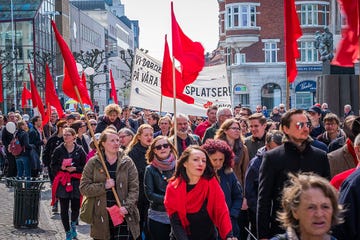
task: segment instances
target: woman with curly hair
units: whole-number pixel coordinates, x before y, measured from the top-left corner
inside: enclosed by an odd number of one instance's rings
[[[283,189],[282,199],[281,201],[283,210],[278,213],[278,219],[286,230],[285,234],[278,235],[272,238],[272,240],[288,239],[295,240],[304,239],[334,240],[337,239],[330,235],[330,229],[343,221],[341,217],[342,208],[338,203],[338,195],[336,190],[330,184],[327,180],[315,174],[309,173],[295,175],[289,174],[290,180],[288,186]]]
[[[239,232],[238,219],[243,199],[242,190],[238,180],[232,169],[234,155],[232,151],[226,142],[222,140],[218,140],[208,139],[202,147],[207,151],[208,155],[220,181],[220,185],[224,193],[226,202],[229,210],[231,219],[233,232],[234,236],[239,238]]]
[[[124,123],[121,121],[120,116],[122,110],[121,109],[119,105],[113,103],[108,105],[107,105],[104,110],[104,116],[99,117],[98,123],[95,130],[95,133],[100,133],[108,127],[108,126],[113,125],[116,129],[118,132],[121,128],[126,127]]]

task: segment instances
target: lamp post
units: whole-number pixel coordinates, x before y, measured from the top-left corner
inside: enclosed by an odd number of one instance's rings
[[[15,55],[15,37],[14,24],[13,7],[13,0],[10,1],[11,7],[11,20],[12,38],[12,49],[13,67],[13,82],[14,100],[15,108],[17,108],[17,99],[16,82],[16,67],[15,60],[16,62]]]

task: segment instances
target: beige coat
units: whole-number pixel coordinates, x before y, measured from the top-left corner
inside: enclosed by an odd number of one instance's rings
[[[357,164],[355,164],[354,159],[348,149],[347,144],[344,145],[344,146],[336,150],[331,152],[327,154],[328,158],[330,167],[331,178],[332,178],[336,175],[342,172],[352,168],[355,168]]]
[[[95,197],[95,205],[93,221],[91,225],[91,231],[90,236],[96,239],[110,239],[110,235],[108,214],[106,208],[106,192],[105,187],[106,175],[98,156],[96,155],[88,161],[84,168],[80,184],[80,191],[84,196],[91,197]],[[123,152],[119,152],[116,174],[116,191],[121,203],[121,205],[127,209],[128,214],[124,217],[134,239],[136,239],[140,234],[139,219],[140,221],[139,212],[136,205],[139,192],[139,187],[138,174],[135,165],[131,159],[131,158],[123,154]]]

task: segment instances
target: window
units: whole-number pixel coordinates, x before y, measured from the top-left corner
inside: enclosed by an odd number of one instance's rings
[[[275,106],[278,106],[281,102],[281,89],[279,85],[275,83],[268,83],[264,85],[261,90],[261,104],[269,109],[271,109]]]
[[[329,7],[328,3],[323,2],[325,3],[312,3],[300,4],[300,6],[298,12],[300,14],[300,18],[301,26],[327,26],[328,24],[329,12]]]
[[[250,100],[249,91],[247,86],[242,84],[239,84],[234,87],[234,105],[242,104],[240,105],[245,106],[249,107],[250,105]]]
[[[227,29],[236,28],[253,28],[257,27],[256,24],[256,16],[259,12],[256,12],[256,6],[259,6],[259,4],[251,3],[247,3],[245,4],[240,4],[228,5],[226,8],[226,27]]]
[[[277,62],[277,53],[279,49],[277,47],[277,43],[274,41],[266,41],[268,42],[264,42],[264,50],[263,48],[265,55],[265,62],[268,63],[272,63]]]
[[[319,61],[319,55],[318,51],[314,46],[314,41],[301,41],[299,45],[300,47],[300,61],[306,63],[314,63]]]
[[[237,65],[239,65],[246,62],[246,55],[243,53],[236,53],[235,56],[234,64]]]

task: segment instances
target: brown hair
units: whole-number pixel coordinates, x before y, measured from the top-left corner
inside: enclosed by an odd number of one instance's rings
[[[159,141],[165,139],[170,146],[171,152],[170,150],[170,155],[172,152],[174,156],[177,156],[177,152],[173,144],[169,140],[167,136],[165,136],[159,135],[161,136],[157,136],[152,142],[150,146],[147,150],[145,157],[147,159],[147,163],[150,164],[153,160],[155,156],[154,150],[155,148],[155,144]]]
[[[143,132],[146,129],[151,129],[153,132],[153,127],[151,125],[147,124],[142,124],[142,126],[141,124],[137,130],[137,132],[129,144],[128,148],[127,149],[127,153],[131,151],[135,144],[136,145],[139,141],[139,137]]]

